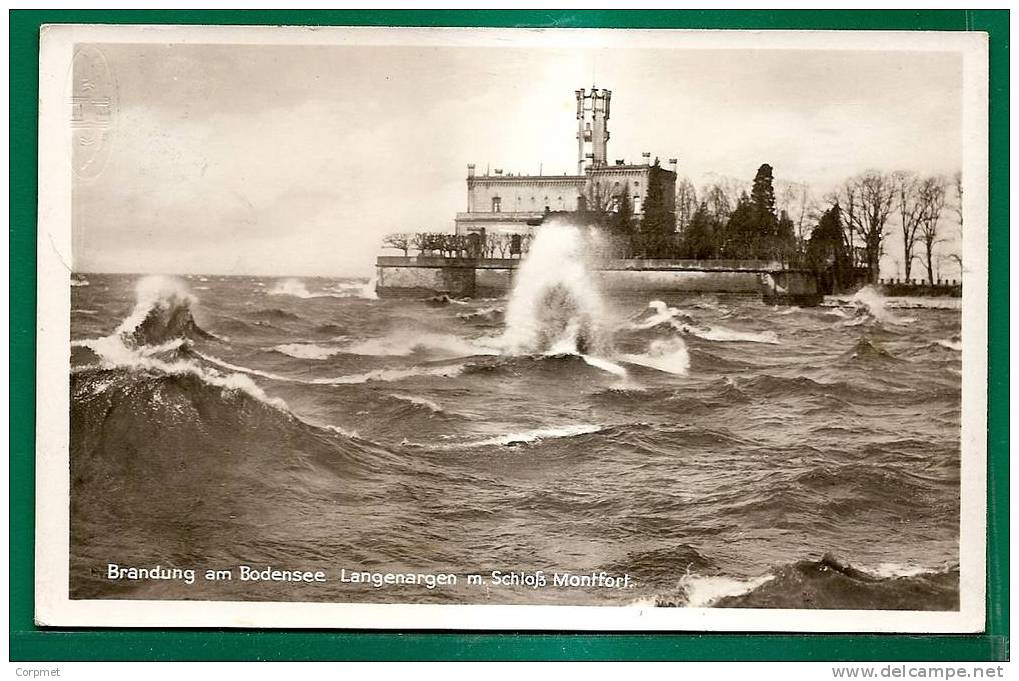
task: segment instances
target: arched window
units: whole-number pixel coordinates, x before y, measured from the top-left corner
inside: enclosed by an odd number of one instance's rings
[[[497,213],[501,213],[501,197],[496,196],[492,198],[492,212]]]

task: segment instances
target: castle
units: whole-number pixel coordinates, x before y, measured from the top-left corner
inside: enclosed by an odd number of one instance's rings
[[[652,165],[650,153],[644,153],[640,164],[629,164],[620,159],[609,165],[607,151],[611,97],[611,90],[593,88],[589,93],[582,89],[576,91],[576,104],[578,158],[576,175],[516,175],[497,169],[479,176],[473,163],[467,166],[467,211],[455,214],[456,234],[528,234],[550,213],[586,211],[616,211],[624,191],[629,194],[635,218],[641,218],[649,185],[660,183],[666,211],[675,212],[676,158],[669,159],[670,169],[662,168],[657,159]]]

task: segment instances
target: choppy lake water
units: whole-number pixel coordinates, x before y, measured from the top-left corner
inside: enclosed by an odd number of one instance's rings
[[[448,301],[375,300],[361,280],[198,276],[83,275],[72,290],[71,457],[71,594],[77,598],[324,600],[340,602],[539,603],[956,609],[958,605],[960,424],[960,310],[935,308],[895,309],[875,295],[804,309],[710,296],[599,298],[596,320],[583,317],[587,302],[553,294],[537,301],[553,312],[528,316],[505,299]],[[232,569],[242,565],[328,572],[328,581],[311,584],[107,579],[106,564]],[[627,589],[465,585],[465,574],[495,571],[629,574],[634,586]],[[458,586],[437,588],[340,582],[339,570],[458,574]]]

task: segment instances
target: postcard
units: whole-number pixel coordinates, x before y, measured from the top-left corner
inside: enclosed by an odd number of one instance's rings
[[[673,631],[972,632],[983,630],[985,604],[988,43],[982,33],[49,25],[40,34],[36,623],[43,626]]]

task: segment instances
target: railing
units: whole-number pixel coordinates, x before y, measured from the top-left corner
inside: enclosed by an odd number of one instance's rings
[[[595,268],[601,270],[622,270],[689,271],[728,271],[761,272],[796,271],[778,261],[756,260],[686,260],[664,259],[611,259]],[[427,268],[448,267],[466,267],[480,269],[514,269],[520,266],[521,258],[476,258],[418,255],[416,256],[377,256],[377,267],[423,267]]]

